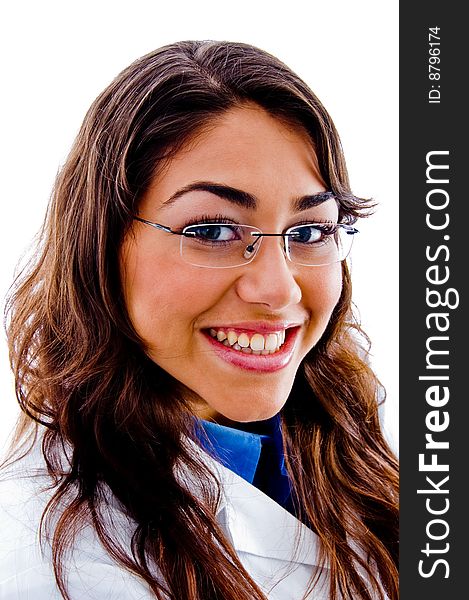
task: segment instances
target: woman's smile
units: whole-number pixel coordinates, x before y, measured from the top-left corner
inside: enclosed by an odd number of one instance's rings
[[[263,420],[277,414],[287,399],[300,363],[322,336],[342,292],[341,263],[324,266],[306,266],[293,263],[287,256],[284,237],[266,237],[256,245],[256,255],[243,257],[243,245],[233,254],[230,245],[239,238],[237,223],[266,232],[281,232],[305,222],[337,222],[338,208],[335,199],[325,194],[325,185],[319,174],[312,146],[304,131],[281,122],[257,106],[247,105],[228,111],[215,119],[212,127],[177,153],[154,179],[139,205],[138,217],[161,224],[172,232],[191,231],[187,236],[158,231],[144,223],[136,221],[124,241],[121,254],[121,269],[127,307],[132,322],[152,360],[186,386],[189,395],[211,411],[234,421]]]
[[[220,328],[211,328],[208,332],[204,332],[208,342],[212,345],[218,357],[238,368],[261,373],[267,373],[281,369],[289,363],[293,356],[296,337],[299,331],[298,327],[286,329],[276,329],[269,333],[259,333],[258,329],[254,334],[252,330],[227,327]]]

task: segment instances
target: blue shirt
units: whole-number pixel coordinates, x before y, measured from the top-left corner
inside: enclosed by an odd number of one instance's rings
[[[291,494],[291,486],[285,464],[283,449],[283,441],[279,415],[265,421],[254,423],[239,424],[240,429],[221,425],[203,420],[199,421],[203,431],[196,431],[199,442],[203,448],[226,467],[262,491],[290,512],[295,515]]]

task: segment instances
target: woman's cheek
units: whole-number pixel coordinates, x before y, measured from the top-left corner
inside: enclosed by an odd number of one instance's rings
[[[341,262],[327,267],[309,267],[312,269],[318,269],[312,275],[304,280],[302,287],[303,297],[303,301],[313,313],[322,314],[329,317],[340,298],[342,290],[342,273]]]

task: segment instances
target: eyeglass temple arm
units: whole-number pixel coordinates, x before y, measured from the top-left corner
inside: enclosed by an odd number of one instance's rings
[[[184,232],[180,232],[172,230],[171,228],[158,223],[152,222],[142,218],[135,215],[134,214],[133,219],[141,222],[151,226],[156,229],[162,230],[169,233],[179,235],[188,235]]]

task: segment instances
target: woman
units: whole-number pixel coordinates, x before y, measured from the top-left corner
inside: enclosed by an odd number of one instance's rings
[[[17,284],[8,304],[8,330],[17,394],[23,413],[16,438],[16,450],[5,467],[1,483],[3,532],[0,577],[2,598],[149,598],[228,600],[324,598],[397,599],[397,465],[381,433],[378,418],[379,383],[368,365],[359,339],[364,336],[351,314],[351,286],[346,261],[358,217],[366,215],[369,205],[351,193],[340,142],[330,117],[308,87],[275,57],[245,44],[183,41],[160,49],[131,64],[93,103],[56,184],[43,232],[41,250]]]

